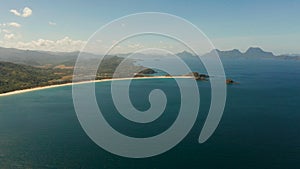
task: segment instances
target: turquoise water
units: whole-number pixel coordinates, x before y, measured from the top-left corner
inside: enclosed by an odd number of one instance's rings
[[[300,168],[300,113],[299,109],[300,91],[300,62],[280,60],[225,59],[223,61],[227,76],[239,82],[241,84],[228,86],[228,94],[226,106],[222,120],[214,135],[205,144],[198,144],[197,140],[206,116],[210,101],[210,87],[209,82],[198,82],[201,95],[201,99],[199,115],[196,123],[187,137],[173,149],[161,155],[145,159],[132,159],[120,157],[109,153],[100,148],[88,138],[82,129],[77,119],[73,106],[70,86],[61,87],[4,97],[0,97],[0,168],[25,168],[48,169],[52,168],[119,169],[133,169],[210,168],[273,168]],[[146,137],[155,135],[167,129],[176,118],[180,104],[179,90],[173,79],[153,79],[151,80],[135,80],[131,86],[131,100],[137,109],[142,110],[149,108],[148,95],[152,88],[160,88],[164,90],[168,98],[167,108],[162,117],[151,123],[140,125],[126,120],[119,115],[113,105],[110,93],[110,82],[97,83],[96,90],[100,106],[108,122],[117,130],[128,135],[138,137]],[[197,70],[198,66],[191,61],[191,67]]]

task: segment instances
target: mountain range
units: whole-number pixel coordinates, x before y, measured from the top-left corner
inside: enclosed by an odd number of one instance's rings
[[[74,52],[53,52],[41,51],[27,50],[23,50],[12,48],[4,48],[0,47],[0,61],[9,62],[19,64],[23,64],[33,66],[43,66],[47,65],[54,66],[60,65],[73,66],[75,63],[79,53],[78,51]],[[220,57],[233,57],[256,58],[273,58],[289,60],[300,60],[300,55],[295,54],[293,55],[275,55],[271,52],[267,52],[257,47],[250,47],[245,53],[241,52],[237,49],[230,50],[226,51],[223,51],[216,49],[213,51],[202,56],[208,56],[212,54],[212,52],[217,52]],[[179,56],[184,58],[196,56],[186,51],[184,51],[176,54]],[[81,53],[88,59],[96,59],[99,55],[88,53]],[[120,54],[119,57],[124,57],[128,55]]]
[[[289,54],[283,55],[275,55],[271,52],[264,51],[263,49],[256,47],[251,47],[243,53],[237,49],[230,50],[226,51],[222,51],[217,49],[215,50],[221,58],[222,57],[235,57],[252,58],[271,58],[278,59],[295,60],[300,60],[300,55],[287,55]],[[209,53],[205,55],[208,55],[209,57],[210,53]]]

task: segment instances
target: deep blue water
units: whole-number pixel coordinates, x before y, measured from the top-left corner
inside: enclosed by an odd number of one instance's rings
[[[209,107],[210,99],[210,87],[209,82],[198,82],[201,95],[201,99],[199,115],[195,125],[186,138],[174,148],[163,154],[154,157],[143,159],[132,159],[116,156],[105,151],[92,142],[82,129],[77,119],[73,106],[70,86],[56,88],[9,96],[0,98],[0,168],[35,168],[39,169],[48,168],[123,169],[160,169],[183,168],[187,169],[200,168],[226,168],[230,169],[253,168],[300,168],[300,75],[300,61],[295,61],[264,59],[236,59],[223,59],[224,66],[227,76],[241,83],[236,85],[228,85],[227,101],[223,117],[215,133],[207,142],[200,145],[197,141]],[[161,117],[152,123],[140,125],[129,122],[118,114],[112,103],[110,92],[110,82],[98,83],[96,89],[100,107],[104,111],[104,115],[116,130],[134,137],[146,137],[158,134],[165,130],[170,126],[177,116],[180,100],[178,87],[173,79],[155,79],[150,80],[137,80],[132,82],[130,95],[134,106],[141,111],[149,108],[148,95],[152,88],[160,88],[164,90],[168,98],[167,109]],[[197,70],[199,66],[190,61],[191,67]]]

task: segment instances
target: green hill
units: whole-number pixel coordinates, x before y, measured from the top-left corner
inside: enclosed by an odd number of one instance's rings
[[[72,82],[73,72],[73,68],[75,63],[75,59],[73,62],[71,61],[67,64],[61,64],[55,67],[39,67],[13,63],[2,61],[0,59],[0,93],[4,93],[12,91],[25,89],[44,86],[50,85],[67,83]],[[125,58],[114,56],[110,56],[105,58],[104,58],[99,67],[96,77],[97,80],[102,79],[112,78],[113,74],[118,66]],[[129,60],[123,64],[123,71],[118,73],[116,76],[119,77],[132,77],[133,73],[142,71],[145,67],[134,65],[134,60]],[[92,58],[86,60],[86,63],[84,69],[90,67],[92,63],[97,63],[97,59],[90,59]]]
[[[40,86],[44,86],[49,84],[49,81],[62,78],[61,77],[61,75],[55,74],[54,70],[50,69],[35,68],[35,67],[28,66],[5,62],[0,62],[0,93],[3,93],[11,91],[29,88]]]

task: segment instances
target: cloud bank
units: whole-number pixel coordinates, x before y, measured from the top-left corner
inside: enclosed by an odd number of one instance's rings
[[[58,40],[54,40],[40,39],[27,42],[18,41],[18,42],[12,40],[16,39],[14,34],[6,34],[5,33],[4,38],[5,41],[0,41],[0,46],[6,47],[9,48],[16,48],[28,50],[36,50],[51,51],[68,52],[75,51],[79,51],[86,43],[85,41],[79,40],[74,40],[68,37],[64,37],[64,38]]]

